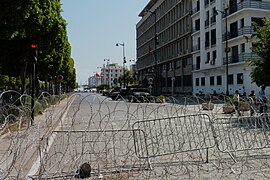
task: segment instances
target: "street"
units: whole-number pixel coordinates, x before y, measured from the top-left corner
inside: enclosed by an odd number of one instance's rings
[[[16,133],[10,133],[1,137],[1,154],[0,168],[2,178],[21,179],[29,178],[72,179],[78,172],[79,167],[84,163],[89,163],[91,167],[91,178],[112,179],[233,179],[237,178],[241,179],[254,178],[268,179],[269,173],[269,134],[268,119],[249,117],[236,118],[230,115],[225,115],[220,112],[221,104],[216,104],[214,111],[204,111],[197,104],[180,105],[180,103],[130,103],[122,100],[114,101],[100,94],[88,93],[81,93],[64,100],[37,118],[35,125],[26,130]]]

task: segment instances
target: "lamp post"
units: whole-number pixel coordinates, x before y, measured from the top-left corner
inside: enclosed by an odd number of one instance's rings
[[[124,42],[122,43],[116,43],[116,46],[122,46],[123,48],[123,88],[127,87],[126,86],[125,70],[125,65],[126,61],[125,54],[125,46]]]
[[[154,34],[155,32],[154,36],[155,40],[154,41],[154,73],[155,75],[154,80],[154,84],[155,94],[158,95],[158,77],[159,79],[158,74],[159,74],[158,72],[157,57],[157,49],[158,41],[157,28],[156,24],[157,22],[156,9],[153,11],[149,10],[148,12],[149,12],[154,15]]]
[[[219,10],[215,10],[215,13],[217,16],[218,12],[219,12],[225,16],[225,41],[226,45],[225,43],[226,48],[225,46],[226,60],[226,94],[228,97],[229,93],[229,89],[228,85],[229,83],[228,79],[229,75],[228,71],[229,69],[228,64],[229,66],[228,51],[229,53],[228,44],[228,11],[227,13],[228,9],[227,7],[224,11]]]
[[[106,70],[108,70],[108,84],[110,88],[110,68],[109,67],[110,59],[104,59],[104,61],[107,61]]]

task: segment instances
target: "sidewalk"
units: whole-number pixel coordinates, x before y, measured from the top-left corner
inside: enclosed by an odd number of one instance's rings
[[[58,104],[52,106],[45,110],[42,115],[35,116],[34,124],[28,128],[26,127],[22,127],[22,130],[18,132],[8,132],[0,136],[0,179],[5,179],[7,176],[12,177],[16,177],[16,179],[25,179],[30,171],[33,164],[46,146],[48,142],[47,142],[53,131],[58,125],[65,116],[65,112],[69,109],[69,105],[74,101],[75,97],[74,95],[63,100]]]

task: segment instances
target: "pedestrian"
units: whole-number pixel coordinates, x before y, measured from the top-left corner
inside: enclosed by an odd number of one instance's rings
[[[241,114],[239,110],[240,95],[238,90],[236,90],[234,95],[233,98],[233,105],[234,103],[235,111],[239,114],[237,115],[241,116]]]
[[[262,100],[264,100],[265,96],[265,88],[266,87],[262,86],[260,91],[259,92],[259,98]]]
[[[242,96],[245,97],[246,97],[246,93],[245,86],[242,87],[243,91],[243,92]]]
[[[254,98],[255,98],[255,92],[253,89],[249,95],[250,110],[250,115],[253,116],[255,112],[254,109],[255,106],[256,108],[256,102]]]
[[[260,113],[263,113],[267,111],[267,105],[266,104],[267,100],[265,94],[265,86],[262,86],[260,92],[259,90],[260,105]]]

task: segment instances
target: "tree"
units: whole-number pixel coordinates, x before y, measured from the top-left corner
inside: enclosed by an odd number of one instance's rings
[[[256,83],[258,87],[259,86],[269,86],[270,84],[270,33],[270,20],[265,18],[263,20],[263,25],[259,25],[258,23],[254,23],[254,29],[257,33],[253,36],[257,39],[257,42],[252,45],[252,51],[256,53],[257,54],[262,58],[258,59],[253,58],[248,60],[249,64],[253,67],[252,71],[250,75],[252,79],[252,81]]]
[[[31,43],[38,43],[39,54],[36,69],[38,79],[45,82],[45,87],[49,78],[55,77],[61,73],[68,73],[69,78],[68,82],[70,85],[75,87],[76,72],[74,68],[74,63],[65,67],[66,66],[64,61],[68,62],[71,57],[71,50],[67,35],[66,28],[67,23],[66,22],[61,15],[61,5],[60,0],[31,0],[27,1],[23,0],[0,0],[0,7],[0,67],[4,67],[1,73],[13,77],[21,77],[22,91],[24,91],[27,77],[29,77],[31,73],[30,59]]]

